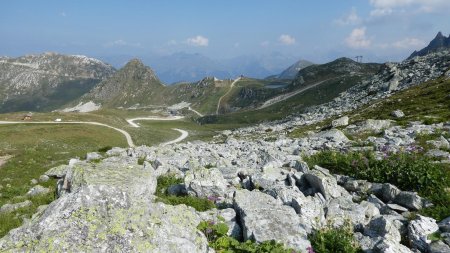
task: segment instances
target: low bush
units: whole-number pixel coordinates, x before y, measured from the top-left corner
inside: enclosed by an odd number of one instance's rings
[[[205,198],[200,198],[188,195],[182,196],[168,195],[167,190],[170,186],[183,183],[183,180],[175,177],[174,175],[167,175],[158,177],[157,182],[156,196],[158,197],[157,200],[166,204],[173,205],[185,204],[192,207],[198,211],[204,211],[212,209],[216,207],[213,201],[209,200]]]
[[[446,217],[450,216],[450,194],[447,189],[450,188],[450,171],[448,166],[436,163],[420,154],[408,154],[404,153],[392,154],[387,154],[385,158],[380,160],[375,159],[374,153],[349,153],[345,154],[328,151],[324,151],[309,157],[304,157],[310,166],[318,165],[328,169],[333,173],[347,175],[357,179],[361,179],[381,183],[390,183],[398,187],[402,190],[418,192],[421,196],[426,198],[433,202],[434,207],[422,210],[422,213],[433,217],[440,220]]]
[[[333,228],[332,226],[328,226],[316,232],[309,236],[312,248],[307,252],[324,253],[356,253],[363,252],[354,238],[352,229],[350,225],[346,225],[340,228]]]

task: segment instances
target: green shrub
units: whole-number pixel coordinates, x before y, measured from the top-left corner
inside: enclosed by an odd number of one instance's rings
[[[145,157],[139,157],[137,162],[139,166],[140,165],[143,165],[145,160]]]
[[[352,229],[350,225],[346,225],[340,228],[335,228],[328,226],[316,232],[309,236],[309,238],[313,250],[309,250],[312,252],[319,253],[352,253],[363,252],[353,237],[353,233]]]
[[[197,228],[204,233],[208,240],[209,246],[216,250],[216,252],[223,253],[235,253],[233,252],[242,253],[295,253],[296,251],[289,249],[285,248],[284,245],[273,240],[260,243],[261,244],[248,240],[245,242],[241,242],[227,235],[228,230],[228,226],[220,220],[219,216],[219,222],[209,221],[201,221]]]
[[[446,217],[450,216],[450,194],[447,190],[450,186],[450,170],[445,165],[434,163],[430,159],[418,154],[409,154],[403,153],[388,155],[382,160],[375,159],[374,153],[353,153],[343,154],[329,151],[325,151],[305,158],[310,166],[318,165],[328,169],[333,173],[347,175],[355,178],[381,183],[390,183],[397,186],[402,190],[418,192],[421,196],[426,198],[433,202],[434,207],[422,210],[421,212],[436,219],[440,220]]]
[[[200,198],[188,195],[180,196],[168,195],[167,190],[170,186],[183,183],[183,180],[175,177],[174,175],[167,175],[158,177],[157,181],[156,196],[158,197],[157,200],[166,204],[173,205],[185,204],[192,207],[198,211],[204,211],[212,209],[216,207],[213,201],[211,201],[205,198]]]
[[[105,146],[100,148],[99,147],[98,152],[105,153],[113,148],[111,147],[113,146]]]

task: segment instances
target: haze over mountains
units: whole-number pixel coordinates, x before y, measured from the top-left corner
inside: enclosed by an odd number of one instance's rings
[[[152,67],[162,82],[168,85],[179,82],[191,82],[200,80],[207,76],[214,76],[221,79],[233,78],[240,75],[255,78],[264,78],[268,76],[279,74],[299,59],[293,56],[275,52],[258,56],[248,55],[244,55],[227,59],[213,59],[198,53],[193,53],[180,52],[172,54],[161,56],[156,55],[142,56],[137,57],[138,58],[145,64]],[[99,56],[98,58],[113,65],[117,68],[121,68],[130,60],[137,56],[128,55],[117,55],[115,56]]]

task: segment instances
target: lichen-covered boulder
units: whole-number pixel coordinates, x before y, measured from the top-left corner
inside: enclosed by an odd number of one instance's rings
[[[125,157],[115,157],[111,160],[107,159],[99,163],[93,163],[79,162],[70,169],[64,179],[67,184],[66,192],[39,214],[34,216],[31,221],[12,231],[0,240],[0,252],[187,252],[209,252],[207,238],[196,229],[200,219],[195,210],[184,205],[172,206],[153,202],[156,185],[156,178],[153,170],[146,169]]]

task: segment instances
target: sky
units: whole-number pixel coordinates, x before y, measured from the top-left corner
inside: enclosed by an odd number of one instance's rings
[[[449,21],[450,7],[449,0],[230,0],[135,0],[131,1],[99,0],[58,1],[42,0],[16,0],[14,1],[0,1],[0,55],[16,57],[22,55],[52,51],[70,54],[84,54],[90,56],[132,55],[136,56],[169,55],[178,52],[197,53],[216,59],[224,59],[245,55],[262,55],[276,52],[316,62],[326,62],[342,56],[351,57],[362,55],[366,61],[396,61],[405,58],[414,50],[421,49],[441,30],[445,35],[450,33]]]

